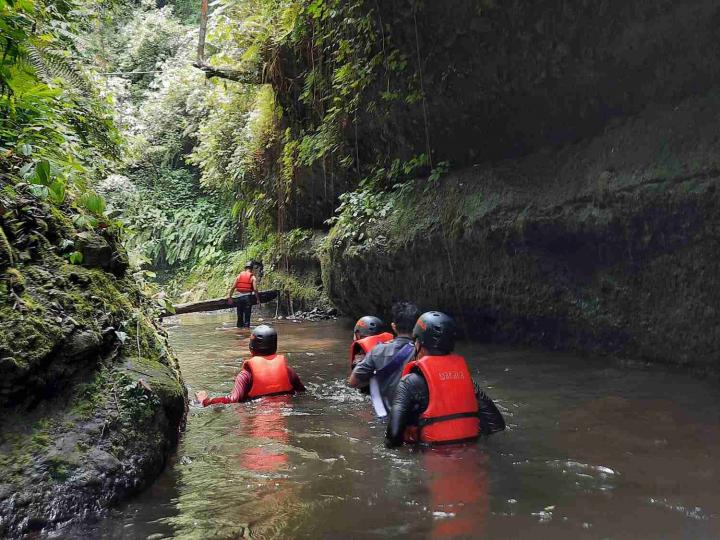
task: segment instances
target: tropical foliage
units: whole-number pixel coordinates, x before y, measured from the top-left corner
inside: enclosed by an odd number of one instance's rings
[[[431,174],[431,182],[444,172],[446,164],[432,168],[431,152],[404,161],[381,153],[361,163],[358,116],[361,108],[382,114],[383,103],[400,102],[412,105],[423,99],[421,86],[376,15],[377,8],[361,0],[218,0],[212,2],[205,50],[198,58],[198,3],[176,0],[160,7],[152,0],[91,2],[87,0],[0,0],[0,152],[4,171],[30,184],[36,195],[62,205],[70,198],[83,208],[83,226],[107,224],[121,228],[134,266],[176,276],[174,283],[192,284],[195,276],[212,274],[215,268],[232,273],[243,257],[263,258],[277,282],[300,297],[313,297],[318,288],[291,282],[288,262],[298,238],[309,238],[309,232],[300,230],[297,208],[316,202],[312,185],[322,178],[322,203],[317,226],[336,225],[335,236],[363,241],[368,224],[393,209],[394,196],[406,192],[418,175]],[[331,216],[339,200],[339,213]]]
[[[93,19],[94,13],[71,1],[53,2],[38,0],[1,0],[0,5],[0,157],[2,161],[2,172],[33,184],[37,195],[50,198],[54,203],[63,204],[68,191],[80,193],[108,171],[119,157],[121,140],[112,120],[111,110],[92,84],[89,74],[80,61],[75,44],[78,36]]]

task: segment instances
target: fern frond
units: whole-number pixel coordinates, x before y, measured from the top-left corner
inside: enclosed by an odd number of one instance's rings
[[[91,94],[90,87],[85,79],[67,59],[46,49],[28,44],[28,60],[35,69],[41,79],[48,83],[55,79],[61,79],[72,87],[86,96]]]

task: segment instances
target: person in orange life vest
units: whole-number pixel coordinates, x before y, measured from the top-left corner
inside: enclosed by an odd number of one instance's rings
[[[388,332],[383,332],[385,324],[382,320],[377,317],[371,316],[364,316],[356,322],[353,332],[353,341],[350,348],[350,365],[351,371],[373,348],[376,344],[387,342],[393,339],[393,335]]]
[[[396,336],[392,340],[375,345],[369,353],[360,361],[355,366],[347,382],[348,386],[355,388],[363,388],[371,384],[372,377],[377,377],[378,389],[385,409],[389,409],[392,403],[396,387],[400,380],[404,366],[414,355],[414,349],[412,333],[414,325],[421,313],[419,309],[415,304],[408,302],[397,302],[392,307],[393,320],[391,327]]]
[[[266,325],[260,325],[254,329],[251,335],[249,348],[252,355],[250,359],[244,361],[242,368],[235,380],[234,388],[229,395],[211,398],[203,391],[196,393],[196,399],[204,406],[219,404],[233,403],[268,395],[287,394],[306,389],[294,369],[289,366],[284,355],[277,355],[277,333],[275,329]]]
[[[418,319],[413,331],[416,353],[415,359],[405,366],[402,379],[398,385],[390,412],[385,442],[388,447],[401,446],[404,442],[432,444],[465,442],[476,439],[480,434],[490,434],[505,429],[504,419],[494,403],[473,381],[464,358],[454,353],[456,327],[452,318],[440,312],[434,311],[425,313]]]
[[[250,293],[255,293],[257,304],[260,305],[260,298],[257,286],[257,280],[254,271],[254,267],[252,262],[246,262],[244,271],[239,274],[231,286],[228,293],[228,304],[232,306],[235,302],[232,297],[233,293],[236,291],[241,294]],[[236,326],[240,328],[244,327],[249,329],[252,310],[252,305],[245,301],[238,301],[237,306],[237,321]]]

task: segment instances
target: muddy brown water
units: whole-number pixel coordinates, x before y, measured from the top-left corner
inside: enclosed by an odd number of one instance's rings
[[[267,398],[248,403],[208,408],[191,407],[178,452],[155,485],[85,533],[89,537],[124,538],[529,538],[676,538],[699,539],[720,538],[720,392],[716,383],[662,368],[557,353],[461,344],[460,351],[469,359],[473,374],[504,411],[509,429],[471,446],[422,451],[407,448],[388,450],[383,445],[384,424],[374,419],[368,399],[345,387],[350,328],[341,321],[291,323],[279,320],[280,350],[287,353],[309,390],[304,396]],[[231,328],[232,314],[183,315],[168,331],[191,392],[204,388],[212,394],[228,393],[248,345],[248,334]]]

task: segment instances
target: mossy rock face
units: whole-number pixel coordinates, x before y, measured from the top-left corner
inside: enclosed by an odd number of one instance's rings
[[[691,366],[704,371],[719,372],[720,327],[720,252],[716,249],[720,228],[720,172],[718,168],[720,113],[720,101],[715,95],[690,99],[672,108],[653,110],[597,138],[556,152],[547,152],[514,161],[459,171],[443,179],[429,194],[419,189],[395,201],[393,211],[375,226],[365,228],[362,242],[332,230],[323,261],[324,285],[332,300],[348,315],[387,314],[388,298],[414,300],[424,309],[439,309],[457,316],[467,334],[488,341],[518,342],[618,355]]]
[[[0,225],[0,270],[5,268],[14,266],[15,258],[12,248],[5,234],[1,224]]]
[[[3,414],[0,421],[0,536],[12,537],[50,529],[99,512],[147,485],[162,469],[179,436],[186,412],[187,395],[174,357],[163,334],[144,312],[143,298],[133,280],[125,274],[127,257],[112,236],[98,232],[79,233],[73,228],[71,218],[58,210],[19,192],[16,200],[3,199],[6,218],[3,227],[9,250],[0,237],[0,410]],[[71,265],[61,254],[71,245],[87,254],[83,265]]]

